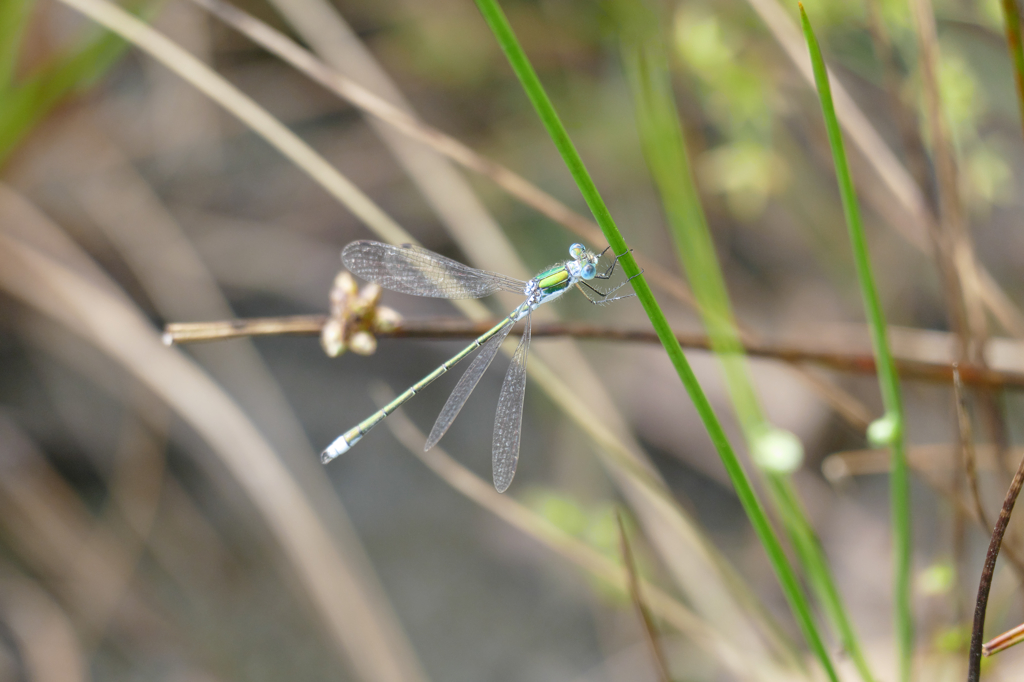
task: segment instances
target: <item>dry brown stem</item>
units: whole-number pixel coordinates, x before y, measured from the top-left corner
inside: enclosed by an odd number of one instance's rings
[[[166,325],[164,337],[166,343],[191,343],[259,335],[319,335],[327,316],[310,315],[291,317],[192,323],[174,323]],[[877,371],[872,353],[856,353],[811,349],[779,344],[760,343],[743,346],[748,355],[792,363],[807,363],[838,371],[859,374],[873,374]],[[492,322],[475,323],[457,319],[440,318],[425,320],[403,320],[393,331],[377,333],[380,338],[473,339],[491,328]],[[532,335],[536,337],[569,336],[578,339],[652,343],[659,342],[654,332],[647,329],[622,329],[579,323],[542,323],[533,325]],[[963,383],[971,385],[1014,388],[1024,387],[1024,373],[961,364],[959,369]],[[953,382],[953,364],[908,358],[896,358],[896,364],[902,378],[944,383]],[[682,332],[675,332],[680,344],[687,348],[711,350],[707,335]]]

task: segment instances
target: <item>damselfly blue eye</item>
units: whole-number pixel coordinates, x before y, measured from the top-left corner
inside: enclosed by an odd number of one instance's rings
[[[584,280],[590,280],[594,278],[596,274],[596,266],[592,263],[588,263],[582,267],[581,276]]]
[[[578,259],[583,256],[586,250],[582,244],[578,243],[575,243],[570,246],[569,253],[573,259]]]

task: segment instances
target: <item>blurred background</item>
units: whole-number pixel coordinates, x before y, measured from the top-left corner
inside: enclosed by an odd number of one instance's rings
[[[623,552],[614,510],[621,508],[639,574],[661,593],[644,592],[671,680],[820,679],[763,552],[689,399],[660,345],[534,337],[518,476],[503,497],[490,487],[490,447],[496,401],[508,359],[499,357],[429,462],[422,459],[423,436],[458,379],[446,375],[379,427],[343,458],[322,467],[319,450],[379,407],[374,396],[403,391],[467,343],[381,338],[375,354],[326,357],[316,336],[276,336],[167,347],[159,338],[166,323],[327,313],[342,246],[355,239],[382,239],[330,187],[280,151],[281,134],[254,130],[146,51],[107,34],[59,0],[2,0],[0,21],[0,680],[661,680],[647,631],[623,582]],[[763,0],[652,2],[645,6],[568,0],[508,1],[502,5],[628,242],[646,267],[669,275],[654,291],[675,329],[698,335],[704,328],[679,279],[682,271],[641,143],[623,45],[632,14],[642,14],[664,48],[689,160],[738,321],[767,350],[751,361],[751,375],[769,421],[802,440],[804,462],[792,477],[878,680],[896,679],[886,451],[869,449],[863,430],[883,412],[875,375],[812,363],[788,364],[770,356],[785,348],[849,358],[872,352],[817,97],[793,56],[806,59],[794,3]],[[121,3],[287,127],[422,245],[460,261],[524,279],[564,258],[590,217],[585,204],[476,7],[468,1],[246,0],[235,5],[311,50],[334,69],[538,187],[567,209],[561,221],[359,109],[188,0]],[[830,66],[858,113],[847,141],[896,356],[944,367],[957,357],[957,339],[927,234],[943,198],[928,121],[920,44],[909,6],[900,0],[805,1]],[[997,0],[943,0],[934,2],[937,79],[960,212],[991,285],[1003,295],[1001,313],[968,308],[989,338],[985,358],[1012,384],[1024,369],[1020,314],[1022,130]],[[914,520],[913,588],[919,680],[961,678],[977,581],[988,538],[967,495],[951,384],[904,375]],[[1021,401],[1013,388],[973,392],[981,506],[994,519],[1015,465]],[[597,308],[571,292],[535,321],[573,320],[615,329],[650,328],[636,298]],[[687,355],[749,471],[752,467],[717,361],[703,349]],[[992,636],[1021,622],[1020,573],[1000,559],[986,634]],[[451,303],[384,292],[381,303],[418,322],[463,315]],[[859,679],[854,662],[815,611],[843,679]],[[986,670],[987,679],[1018,679],[1021,653],[1011,649]],[[511,309],[516,297],[484,301],[494,320]],[[1006,543],[1022,547],[1015,523]]]

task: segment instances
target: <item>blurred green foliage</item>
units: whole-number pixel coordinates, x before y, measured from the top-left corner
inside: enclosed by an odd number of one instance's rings
[[[587,505],[559,490],[534,485],[524,496],[524,504],[563,532],[585,543],[619,566],[624,566],[622,542],[616,514],[621,513],[626,534],[632,552],[637,574],[642,579],[651,580],[655,573],[655,565],[648,553],[643,550],[640,530],[635,520],[623,507],[607,502]],[[628,607],[632,600],[627,590],[599,579],[591,578],[591,585],[599,595],[609,603],[621,608]]]
[[[0,165],[4,162],[21,140],[37,125],[65,98],[87,90],[112,67],[127,48],[127,44],[119,38],[89,25],[83,32],[76,46],[52,55],[22,76],[18,72],[18,55],[33,4],[30,0],[6,0],[0,4]],[[141,0],[134,0],[127,5],[129,10],[139,13],[146,4]],[[144,14],[151,15],[159,3],[151,3]]]
[[[775,118],[771,94],[775,84],[773,71],[759,59],[755,49],[750,49],[751,35],[741,27],[729,24],[725,15],[713,13],[714,8],[696,3],[686,3],[676,11],[673,26],[673,43],[679,59],[698,80],[700,101],[721,139],[698,159],[697,167],[703,188],[724,194],[729,209],[736,217],[746,221],[756,220],[765,209],[768,199],[786,188],[789,175],[786,161],[772,149],[772,136]]]

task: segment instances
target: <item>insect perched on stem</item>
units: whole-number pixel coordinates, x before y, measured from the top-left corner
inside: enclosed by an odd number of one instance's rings
[[[412,295],[449,299],[480,298],[499,291],[521,293],[527,298],[499,323],[381,409],[340,436],[322,453],[321,460],[325,464],[349,450],[372,428],[420,391],[478,348],[480,352],[457,384],[437,419],[425,445],[427,451],[440,440],[462,408],[515,323],[525,318],[526,327],[502,386],[495,419],[492,447],[493,481],[498,492],[504,492],[512,481],[518,460],[526,378],[526,364],[531,334],[530,315],[537,307],[560,296],[575,285],[592,303],[603,304],[636,294],[607,298],[627,283],[632,277],[608,291],[600,291],[588,283],[595,279],[610,280],[621,256],[616,255],[604,273],[598,273],[597,263],[607,250],[597,255],[576,242],[568,249],[571,258],[540,273],[528,282],[473,268],[414,245],[395,246],[371,241],[357,241],[345,246],[341,260],[351,272],[386,289]]]

